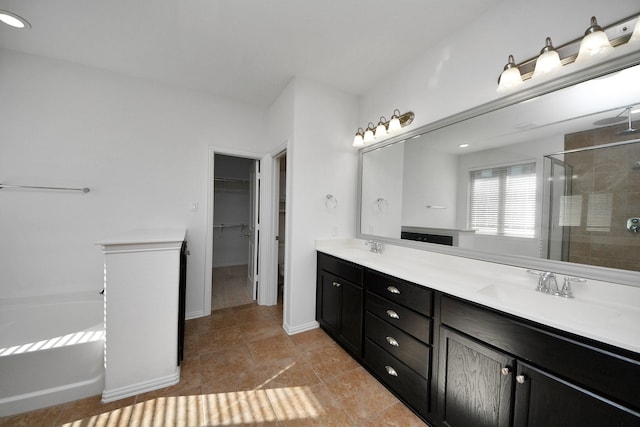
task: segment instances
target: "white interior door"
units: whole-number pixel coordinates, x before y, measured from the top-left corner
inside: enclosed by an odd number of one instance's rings
[[[259,251],[259,242],[260,224],[259,205],[260,190],[259,161],[255,160],[253,170],[250,175],[249,183],[250,213],[248,235],[248,257],[247,290],[254,301],[257,297],[257,292],[259,277],[259,265],[258,261]]]

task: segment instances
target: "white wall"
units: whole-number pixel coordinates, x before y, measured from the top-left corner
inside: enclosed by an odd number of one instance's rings
[[[316,258],[315,239],[338,237],[351,237],[355,235],[356,190],[357,182],[357,151],[350,147],[354,131],[357,127],[356,114],[356,98],[308,80],[297,78],[286,88],[287,100],[293,102],[294,117],[292,133],[288,140],[287,165],[287,179],[288,189],[286,259],[287,278],[285,284],[285,329],[292,334],[316,326],[315,317]],[[335,209],[329,209],[325,206],[326,194],[335,195],[338,203]],[[283,106],[280,111],[293,111]]]
[[[0,293],[3,298],[101,289],[103,281],[103,257],[95,242],[125,230],[140,227],[187,226],[190,253],[188,269],[187,312],[201,312],[203,305],[208,153],[208,145],[258,152],[268,151],[261,131],[266,127],[266,112],[223,99],[173,88],[94,69],[0,49],[0,182],[50,186],[91,187],[89,194],[33,191],[0,190]],[[200,203],[197,213],[190,210],[192,201]]]
[[[606,25],[639,12],[638,0],[619,0],[612,2],[597,0],[570,0],[564,1],[542,0],[533,2],[528,0],[505,0],[478,18],[469,27],[461,28],[452,23],[451,34],[443,35],[443,41],[426,52],[412,63],[394,73],[371,89],[360,101],[359,122],[366,123],[395,108],[403,112],[411,110],[415,113],[415,119],[409,130],[496,99],[497,78],[500,74],[509,54],[514,54],[517,62],[536,56],[544,45],[545,38],[549,35],[557,46],[581,36],[589,25],[591,16],[596,15],[599,23]],[[425,24],[430,19],[438,19],[426,17]]]

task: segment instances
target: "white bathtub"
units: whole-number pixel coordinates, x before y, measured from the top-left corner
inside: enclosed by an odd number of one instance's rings
[[[96,293],[33,298],[5,299],[0,301],[0,417],[100,394],[104,387],[104,319],[103,299]]]

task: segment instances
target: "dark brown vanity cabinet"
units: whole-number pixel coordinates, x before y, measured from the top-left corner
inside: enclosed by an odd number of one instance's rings
[[[363,317],[363,292],[362,285],[363,267],[345,261],[322,253],[318,253],[317,263],[318,269],[316,294],[316,319],[322,328],[326,331],[349,352],[359,360],[362,355],[362,347],[363,333],[362,329]]]
[[[428,417],[430,407],[433,306],[433,292],[429,289],[367,269],[365,273],[365,316],[364,363],[385,385],[423,417]]]
[[[530,427],[640,426],[640,384],[640,362],[637,355],[621,354],[610,348],[600,347],[576,337],[570,337],[474,304],[443,296],[441,305],[440,354],[438,373],[438,421],[445,426],[503,426]]]
[[[504,427],[640,427],[640,354],[568,333],[498,311],[323,254],[318,253],[318,270],[316,318],[322,327],[390,390],[433,427]]]

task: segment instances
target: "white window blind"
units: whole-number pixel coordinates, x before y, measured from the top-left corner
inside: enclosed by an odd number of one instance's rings
[[[530,163],[513,165],[470,171],[470,227],[480,233],[499,235],[531,238],[535,237],[536,191],[536,165],[534,161]]]

